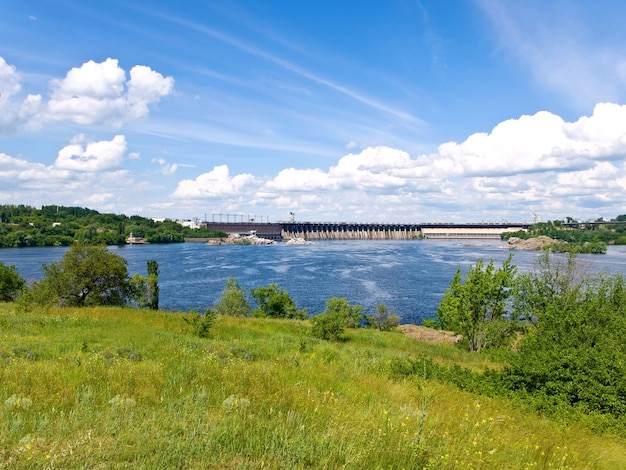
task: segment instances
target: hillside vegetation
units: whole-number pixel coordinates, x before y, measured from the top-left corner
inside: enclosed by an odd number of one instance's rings
[[[626,215],[619,215],[615,219],[607,220],[599,219],[592,222],[579,222],[569,216],[564,220],[557,220],[545,222],[539,222],[531,225],[527,231],[508,232],[502,233],[502,240],[517,238],[524,240],[549,237],[552,241],[547,247],[544,242],[536,246],[539,251],[548,248],[553,252],[600,254],[606,253],[608,244],[622,245],[626,244]]]
[[[519,401],[468,393],[442,379],[424,378],[432,364],[478,371],[500,365],[488,356],[470,353],[452,345],[429,344],[406,338],[401,333],[364,329],[347,329],[345,342],[330,342],[312,337],[310,321],[218,315],[210,327],[209,338],[195,336],[188,320],[196,315],[114,307],[66,308],[48,307],[24,312],[14,303],[0,304],[0,443],[0,468],[357,468],[486,468],[626,468],[626,438],[591,432],[584,418],[563,420],[539,415]],[[415,373],[406,373],[406,363],[414,364]]]
[[[148,243],[166,243],[183,242],[185,238],[196,238],[227,237],[226,232],[202,229],[192,229],[170,220],[156,222],[151,219],[135,215],[131,216],[112,214],[102,214],[94,210],[78,207],[68,207],[52,205],[39,209],[23,205],[0,205],[0,247],[59,246],[68,246],[76,242],[93,245],[97,244],[112,245],[124,244],[131,233],[136,237],[144,238]]]

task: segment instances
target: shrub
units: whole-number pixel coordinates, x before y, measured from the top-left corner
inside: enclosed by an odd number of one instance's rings
[[[254,289],[251,289],[251,295],[259,307],[252,312],[253,316],[262,317],[297,319],[302,319],[306,318],[307,313],[306,309],[302,309],[298,310],[295,303],[286,290],[280,288],[277,284],[273,283],[272,284]]]
[[[486,266],[480,258],[475,265],[468,269],[463,278],[459,267],[449,288],[445,291],[437,312],[437,318],[442,329],[451,330],[458,334],[462,334],[467,343],[470,350],[479,352],[484,348],[503,341],[496,333],[506,331],[495,327],[493,323],[499,321],[504,317],[514,280],[516,267],[511,264],[512,256],[508,257],[501,267],[495,270],[492,259]]]
[[[215,308],[216,312],[221,315],[244,316],[250,316],[250,304],[245,292],[234,277],[229,277],[226,280],[221,299],[216,303]]]
[[[0,261],[0,302],[10,302],[15,301],[24,287],[25,283],[24,279],[20,277],[15,266],[7,266]]]
[[[398,326],[400,322],[400,316],[393,313],[389,313],[388,308],[384,303],[378,303],[376,307],[376,313],[373,315],[369,315],[365,317],[366,326],[377,329],[380,331],[388,331]]]
[[[216,313],[207,307],[204,314],[199,314],[197,309],[195,310],[190,310],[189,315],[182,318],[191,328],[193,334],[201,338],[206,338],[210,336],[210,331],[216,319]]]
[[[312,335],[323,340],[334,341],[338,341],[344,339],[345,325],[345,319],[336,314],[326,313],[322,313],[311,318],[312,326]]]
[[[333,297],[327,300],[324,312],[311,318],[313,326],[312,334],[320,339],[337,341],[343,339],[343,334],[346,328],[358,328],[363,318],[364,308],[358,305],[350,305],[347,298]]]

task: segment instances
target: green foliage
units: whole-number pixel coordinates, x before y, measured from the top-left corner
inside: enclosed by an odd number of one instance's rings
[[[249,302],[245,292],[234,277],[230,277],[226,279],[221,298],[215,305],[215,311],[220,315],[243,316],[249,316],[251,310]]]
[[[359,328],[364,318],[364,307],[357,305],[350,305],[348,299],[343,297],[332,297],[327,300],[324,312],[311,318],[313,336],[325,340],[336,341],[344,339],[344,333],[346,328]]]
[[[437,313],[438,321],[442,329],[450,330],[463,335],[470,350],[479,352],[484,348],[501,342],[503,329],[500,324],[505,314],[515,274],[516,267],[512,265],[512,256],[508,257],[501,267],[495,270],[492,259],[486,267],[482,260],[478,260],[475,265],[470,267],[463,278],[459,268],[456,273],[451,284],[442,297]]]
[[[147,295],[148,291],[148,281],[147,277],[139,274],[134,274],[129,281],[129,296],[132,304],[137,308],[143,309],[148,307],[148,299]]]
[[[393,313],[389,313],[388,308],[384,303],[378,303],[376,307],[376,311],[374,315],[369,315],[365,316],[365,322],[367,327],[379,329],[379,331],[388,331],[397,327],[400,322],[400,316]]]
[[[148,274],[147,283],[147,307],[152,310],[158,310],[159,306],[159,287],[158,283],[159,269],[157,261],[152,259],[147,261],[147,270]]]
[[[558,315],[574,307],[581,298],[586,281],[590,276],[587,268],[577,261],[575,254],[564,256],[555,255],[545,252],[538,259],[533,269],[529,272],[518,275],[515,283],[513,295],[513,317],[534,324],[547,315]]]
[[[269,285],[251,289],[251,293],[252,297],[259,307],[253,310],[252,315],[258,317],[286,318],[291,319],[304,319],[307,315],[306,309],[302,309],[298,310],[294,301],[289,295],[287,290],[281,288],[274,282]]]
[[[626,244],[626,237],[623,236],[626,229],[626,225],[621,225],[615,222],[622,222],[619,215],[615,221],[608,221],[602,224],[589,224],[579,223],[570,217],[565,221],[557,220],[533,224],[528,231],[508,232],[502,234],[502,239],[507,240],[512,237],[526,239],[541,236],[547,236],[557,241],[549,248],[552,252],[598,254],[604,254],[607,250],[607,244]]]
[[[221,231],[189,228],[170,220],[156,222],[148,218],[111,214],[102,214],[94,210],[78,207],[44,206],[40,209],[22,205],[0,205],[0,247],[57,246],[69,246],[76,242],[91,245],[115,245],[124,244],[131,231],[135,236],[144,238],[151,243],[164,243],[183,242],[185,238],[200,238],[223,237],[228,235]]]
[[[0,261],[0,302],[11,302],[16,300],[24,287],[25,283],[24,279],[19,274],[15,266],[8,266]]]
[[[188,315],[183,317],[186,324],[190,326],[193,334],[201,338],[207,338],[210,336],[210,332],[215,322],[216,317],[216,313],[208,307],[205,310],[204,314],[199,314],[197,310],[191,310]]]
[[[551,408],[563,403],[581,409],[585,412],[597,412],[618,416],[626,413],[626,348],[626,284],[622,276],[608,276],[604,274],[592,276],[582,276],[572,257],[565,262],[552,262],[546,257],[542,262],[540,271],[522,276],[523,289],[519,291],[518,307],[522,314],[532,319],[535,326],[523,340],[504,374],[511,390],[530,394],[537,403],[550,403]]]
[[[344,339],[344,334],[346,327],[344,318],[336,314],[322,313],[312,317],[310,320],[312,324],[312,329],[311,331],[312,335],[318,338],[329,341],[339,341]]]
[[[360,327],[365,309],[359,305],[350,305],[348,299],[344,297],[333,297],[328,299],[327,299],[324,313],[338,317],[342,320],[346,328],[356,328]]]
[[[58,263],[46,264],[42,266],[44,278],[33,285],[31,298],[35,303],[48,304],[58,303],[65,306],[114,305],[124,305],[129,298],[131,293],[126,260],[117,254],[109,252],[104,246],[91,246],[76,244],[69,249]]]

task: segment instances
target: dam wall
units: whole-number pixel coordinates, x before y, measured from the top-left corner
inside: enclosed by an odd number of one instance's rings
[[[461,224],[443,223],[403,224],[324,222],[289,222],[267,223],[243,222],[204,222],[201,227],[205,228],[221,230],[230,234],[246,235],[254,233],[259,237],[278,241],[285,239],[300,238],[308,240],[384,240],[431,239],[499,239],[502,233],[529,229],[529,224],[521,223],[475,223]]]

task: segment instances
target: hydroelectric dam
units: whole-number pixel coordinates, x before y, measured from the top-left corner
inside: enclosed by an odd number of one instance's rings
[[[260,237],[278,241],[296,238],[308,240],[394,240],[417,239],[500,239],[502,233],[527,230],[531,224],[526,223],[379,223],[319,222],[294,222],[260,223],[252,221],[244,222],[214,222],[201,223],[203,228],[220,230],[230,234],[246,235],[253,233]]]

